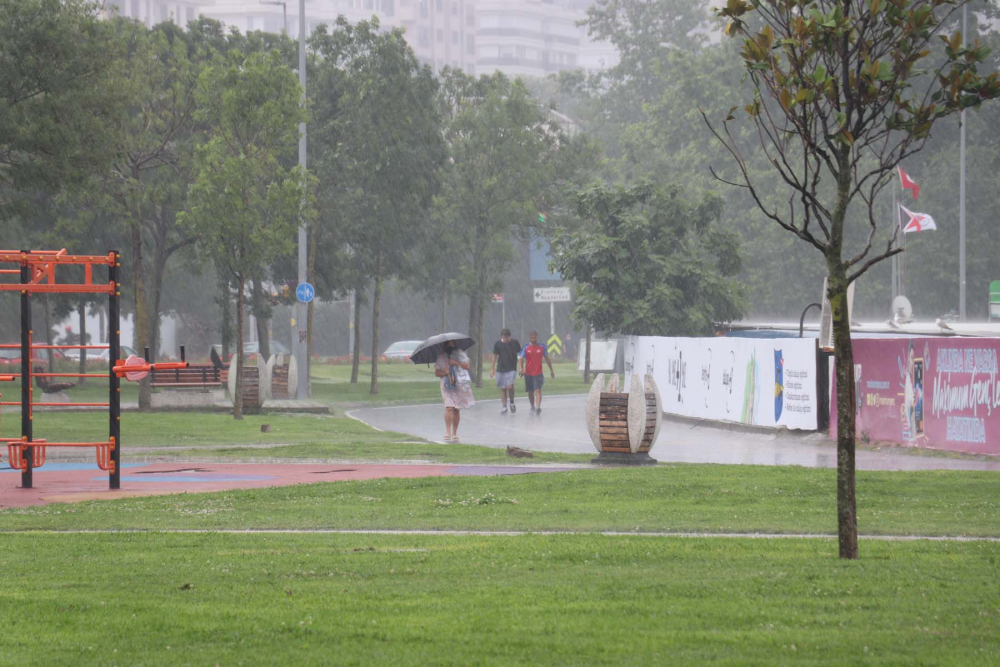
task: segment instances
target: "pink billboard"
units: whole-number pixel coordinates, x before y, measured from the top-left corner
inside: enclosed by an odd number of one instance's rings
[[[857,339],[853,341],[855,369],[857,429],[861,441],[896,443],[911,446],[972,453],[1000,455],[1000,383],[998,379],[998,356],[1000,352],[1000,339],[947,338]],[[835,385],[831,394],[831,434],[835,435],[837,426],[836,391]]]

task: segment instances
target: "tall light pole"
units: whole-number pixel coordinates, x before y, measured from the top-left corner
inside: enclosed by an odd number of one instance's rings
[[[297,396],[300,401],[309,397],[308,334],[308,307],[306,301],[296,300],[296,322],[293,344],[298,370],[298,387]],[[306,106],[306,35],[305,0],[299,0],[299,82],[302,90],[301,105]],[[298,284],[307,283],[307,232],[304,222],[300,222],[298,233]],[[307,167],[307,131],[305,122],[301,122],[299,126],[300,135],[299,142],[299,165],[304,173]]]
[[[287,16],[287,2],[280,0],[260,0],[260,4],[265,5],[273,5],[275,6],[280,5],[283,10],[283,34],[287,35],[288,31]]]
[[[966,182],[966,112],[963,108],[961,112],[960,145],[960,227],[959,231],[960,237],[959,243],[960,247],[960,301],[959,318],[961,322],[966,322]],[[965,49],[967,30],[967,4],[963,4],[962,43],[962,48]]]

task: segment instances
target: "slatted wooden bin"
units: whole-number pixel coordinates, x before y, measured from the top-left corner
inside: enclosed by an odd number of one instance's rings
[[[260,373],[258,367],[248,365],[243,367],[242,384],[242,392],[243,410],[244,414],[259,414],[261,410],[260,389]]]
[[[279,355],[271,372],[271,394],[273,398],[285,400],[290,398],[288,382],[289,378],[289,363],[290,355]]]
[[[629,394],[622,392],[600,392],[599,419],[600,447],[602,452],[631,454],[629,441],[628,420],[628,406]],[[656,425],[657,412],[655,393],[646,391],[646,418],[644,424],[644,431],[638,453],[648,453],[651,447]]]

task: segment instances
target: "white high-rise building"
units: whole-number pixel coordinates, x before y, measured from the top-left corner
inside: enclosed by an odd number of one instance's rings
[[[149,26],[166,21],[172,21],[182,26],[186,26],[188,22],[196,20],[205,7],[211,5],[215,0],[103,0],[103,12],[105,16],[110,16],[114,11],[120,16],[138,20]]]
[[[405,28],[407,40],[420,60],[438,70],[448,66],[476,75],[501,71],[509,75],[542,77],[564,70],[583,69],[591,71],[613,65],[618,58],[612,45],[592,42],[578,22],[585,18],[588,0],[305,0],[306,31],[310,34],[320,24],[333,24],[340,14],[353,23],[376,16],[384,29],[396,27]],[[115,11],[122,16],[142,21],[148,25],[171,20],[183,26],[200,15],[218,20],[243,32],[261,31],[279,33],[285,29],[295,39],[299,30],[299,0],[104,0],[106,14]]]
[[[560,71],[579,69],[595,70],[612,65],[617,61],[617,55],[610,45],[592,42],[587,35],[587,28],[576,25],[586,17],[586,4],[570,0],[476,0],[477,73],[488,73],[499,70],[511,75],[543,77]]]

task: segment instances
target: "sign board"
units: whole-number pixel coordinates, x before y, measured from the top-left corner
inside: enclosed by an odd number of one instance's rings
[[[827,292],[828,279],[824,278],[821,303],[821,317],[819,339],[821,348],[831,352],[834,348],[833,315]],[[848,319],[850,322],[853,309],[854,286],[854,282],[849,284],[847,292],[848,312]]]
[[[618,341],[614,340],[591,340],[591,372],[614,372],[617,354]],[[578,349],[578,370],[584,371],[586,362],[586,341],[581,339],[581,343]]]
[[[534,303],[544,303],[567,302],[571,301],[570,287],[547,287],[545,288],[533,288]]]
[[[493,293],[490,300],[494,303],[504,303],[504,293]]]
[[[557,281],[562,280],[562,276],[557,273],[550,272],[549,263],[551,260],[549,241],[543,237],[534,237],[529,242],[529,276],[532,281]]]
[[[991,281],[990,285],[989,304],[989,312],[991,321],[994,320],[1000,320],[1000,281]]]
[[[298,285],[295,292],[298,301],[305,303],[311,302],[315,296],[315,289],[309,282],[303,282]]]
[[[563,343],[557,334],[553,334],[547,341],[547,348],[548,354],[552,355],[556,354],[561,355],[563,351]]]
[[[627,338],[625,348],[625,386],[629,386],[632,373],[651,374],[659,388],[665,413],[697,418],[776,428],[816,430],[818,401],[817,382],[816,339],[687,338],[631,336]]]
[[[856,339],[852,342],[855,370],[856,428],[859,435],[875,442],[893,442],[909,446],[997,456],[1000,452],[1000,340],[990,338],[926,337],[928,338]],[[837,386],[831,393],[831,415],[830,434],[835,437],[837,429]],[[830,377],[836,385],[835,373]]]

